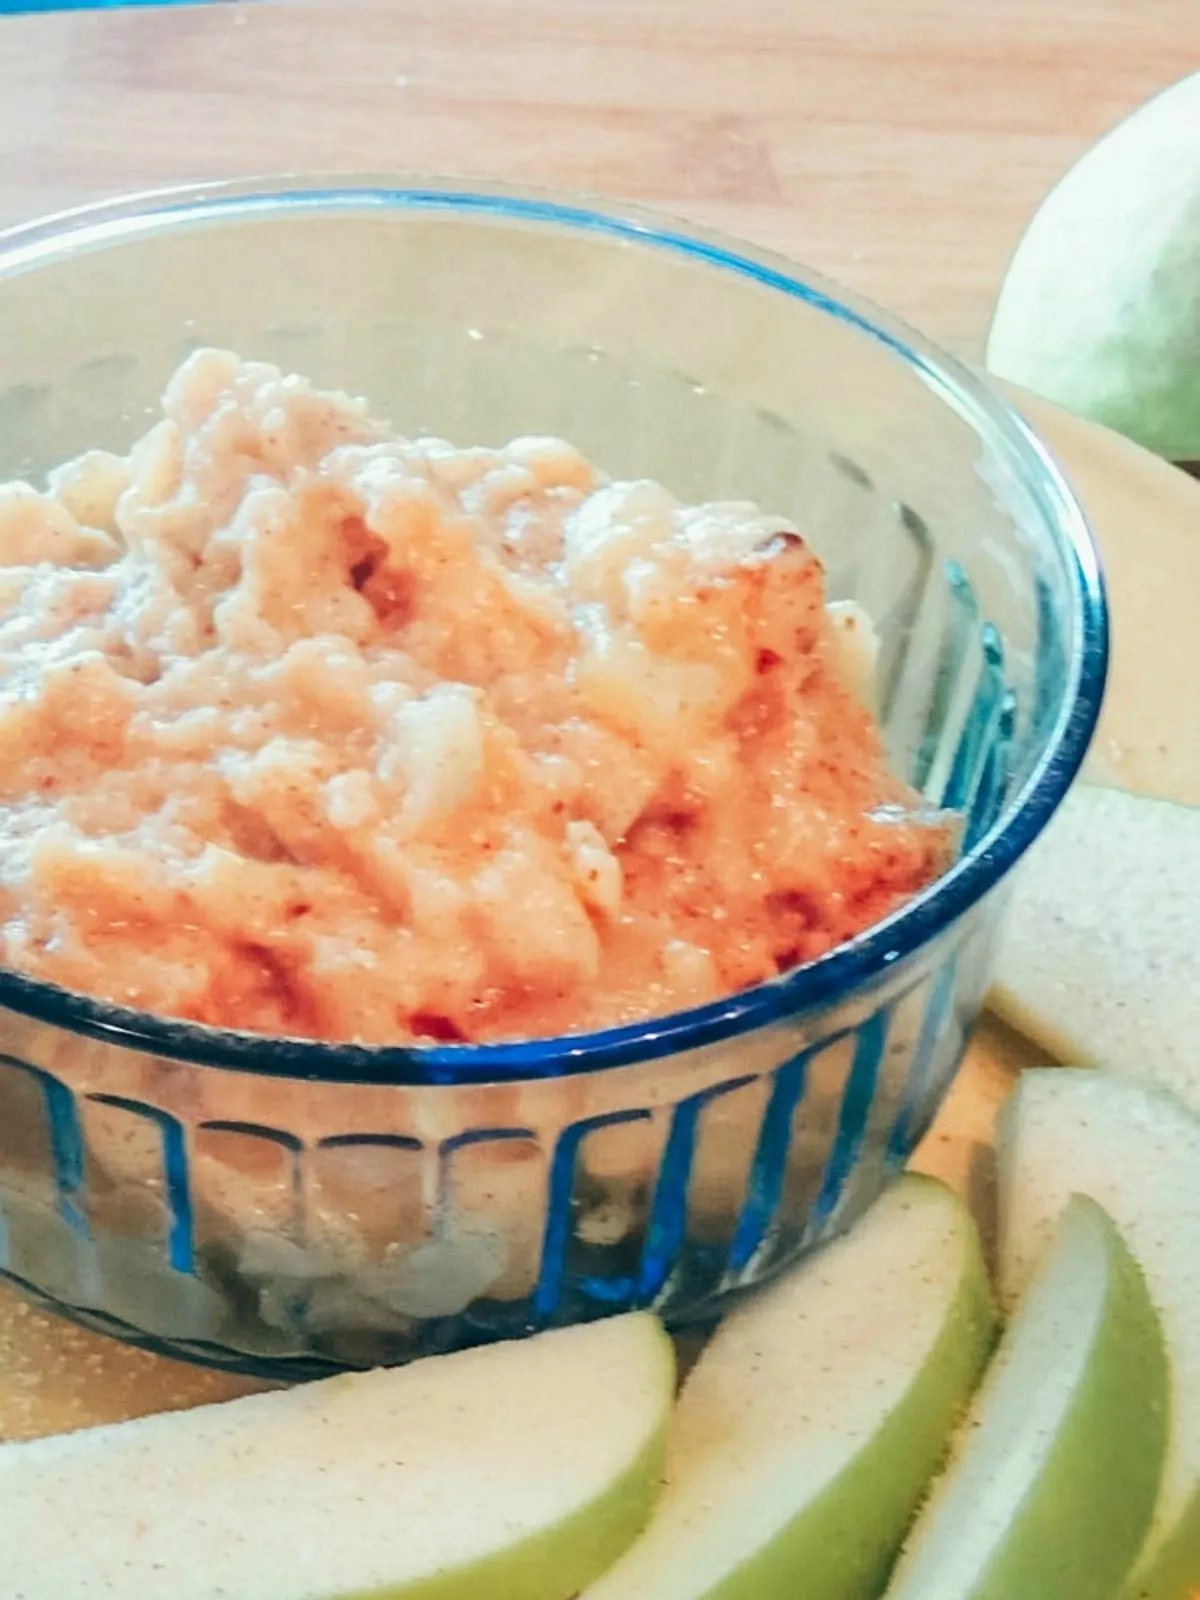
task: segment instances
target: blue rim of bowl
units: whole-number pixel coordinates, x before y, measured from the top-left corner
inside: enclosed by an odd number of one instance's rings
[[[467,217],[548,225],[662,251],[739,276],[817,308],[889,348],[1034,485],[1038,513],[1057,532],[1079,605],[1067,656],[1075,675],[1038,763],[987,833],[950,869],[893,914],[816,960],[717,1002],[645,1021],[586,1033],[485,1044],[373,1046],[257,1034],[158,1017],[0,969],[0,1007],[112,1045],[199,1065],[311,1081],[432,1086],[545,1080],[643,1063],[728,1040],[874,987],[896,965],[941,934],[993,890],[1045,827],[1079,769],[1098,719],[1107,674],[1108,624],[1103,575],[1084,515],[1046,449],[1014,410],[963,365],[898,320],[780,256],[642,208],[542,190],[514,190],[505,185],[366,175],[285,176],[154,190],[62,213],[0,233],[0,279],[81,249],[102,247],[182,224],[311,211],[455,212]]]

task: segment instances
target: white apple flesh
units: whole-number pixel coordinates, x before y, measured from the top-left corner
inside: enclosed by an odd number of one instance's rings
[[[1071,792],[1019,870],[998,957],[989,1005],[1058,1059],[1080,1066],[1097,1066],[1170,1089],[1200,1111],[1200,810],[1101,789],[1078,787]]]
[[[987,1357],[995,1328],[975,1224],[959,1199],[935,1180],[910,1175],[891,1187],[850,1232],[727,1317],[684,1384],[670,1435],[667,1488],[648,1531],[586,1595],[589,1600],[836,1600],[871,1600],[879,1593],[906,1528]]]
[[[617,1558],[648,1518],[661,1481],[663,1449],[674,1386],[673,1349],[654,1317],[636,1315],[467,1352],[75,1434],[0,1447],[0,1592],[27,1600],[206,1600],[222,1594],[241,1600],[417,1600],[472,1600],[487,1594],[510,1600],[568,1600]]]
[[[906,1546],[885,1600],[1114,1600],[1146,1533],[1162,1469],[1167,1370],[1159,1324],[1140,1272],[1109,1217],[1087,1196],[1076,1196],[1063,1214],[1058,1234],[1022,1298],[967,1417],[952,1463],[933,1490]]]
[[[1013,1304],[1024,1289],[1035,1260],[1073,1192],[1091,1195],[1114,1218],[1140,1267],[1161,1322],[1171,1372],[1167,1456],[1152,1526],[1125,1594],[1128,1600],[1187,1600],[1200,1586],[1200,1122],[1172,1097],[1096,1072],[1051,1069],[1026,1073],[1003,1112],[999,1129],[1000,1217],[1000,1286],[1006,1304]]]

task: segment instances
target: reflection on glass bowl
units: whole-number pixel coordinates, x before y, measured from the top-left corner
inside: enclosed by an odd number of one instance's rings
[[[648,1304],[677,1324],[697,1320],[850,1222],[912,1150],[942,1100],[984,991],[1003,877],[1046,822],[1077,767],[1098,711],[1106,659],[1105,612],[1095,558],[1080,515],[1048,461],[1012,412],[915,335],[780,259],[629,209],[485,189],[341,180],[327,184],[246,184],[146,197],[18,231],[0,239],[0,337],[7,354],[0,408],[0,478],[34,475],[90,446],[129,447],[173,367],[195,345],[231,346],[365,396],[404,430],[495,444],[516,433],[561,434],[618,477],[652,476],[686,499],[749,498],[800,525],[825,563],[832,598],[859,602],[880,630],[874,690],[892,763],[925,799],[962,815],[958,857],[947,872],[896,914],[818,960],[722,1001],[642,1024],[527,1043],[368,1049],[174,1024],[0,972],[0,1270],[73,1316],[174,1354],[284,1375],[390,1360]]]

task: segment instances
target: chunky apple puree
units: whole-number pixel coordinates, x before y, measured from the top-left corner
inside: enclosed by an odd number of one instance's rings
[[[859,686],[863,621],[852,609],[826,607],[820,563],[789,523],[744,504],[681,505],[654,482],[609,482],[565,442],[526,437],[494,450],[399,438],[356,401],[222,351],[195,353],[169,384],[161,419],[125,458],[95,451],[51,473],[46,493],[16,482],[0,490],[0,960],[36,977],[158,1014],[279,1034],[368,1041],[473,1040],[549,1034],[638,1019],[723,996],[822,953],[892,910],[940,869],[947,833],[888,771]]]

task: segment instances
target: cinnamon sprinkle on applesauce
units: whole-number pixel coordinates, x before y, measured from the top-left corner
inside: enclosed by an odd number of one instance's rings
[[[168,385],[161,419],[126,457],[95,451],[51,473],[45,493],[19,482],[0,487],[0,961],[36,977],[156,1014],[271,1033],[339,1040],[452,1042],[549,1035],[641,1019],[715,999],[820,955],[901,905],[946,864],[949,833],[889,771],[861,682],[867,623],[852,607],[827,608],[822,567],[794,527],[743,502],[683,506],[655,482],[610,482],[562,440],[520,437],[501,449],[459,449],[437,438],[400,439],[358,402],[224,351],[193,354]]]

